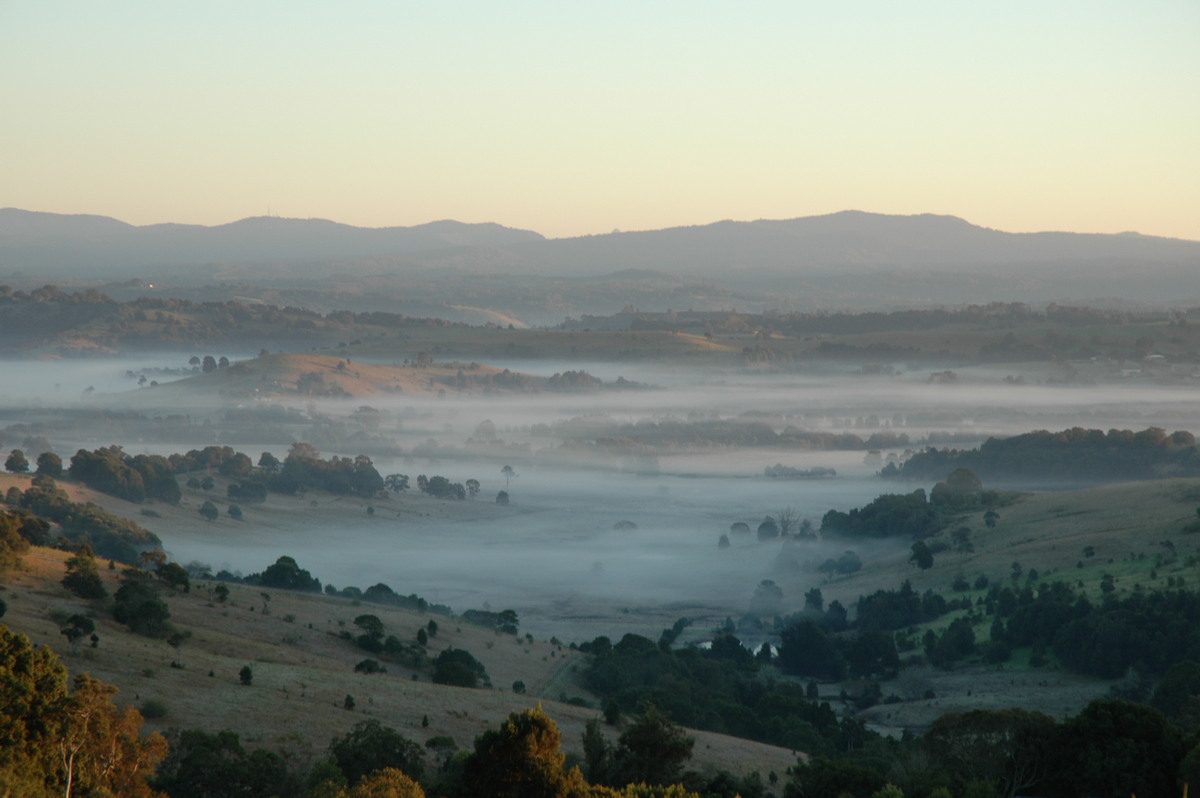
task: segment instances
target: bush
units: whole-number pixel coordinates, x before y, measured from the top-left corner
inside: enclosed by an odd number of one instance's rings
[[[490,683],[484,668],[468,651],[450,648],[441,652],[434,661],[433,681],[439,684],[475,688],[481,681],[486,684]]]
[[[153,699],[148,699],[141,705],[140,710],[143,717],[150,720],[158,719],[166,716],[168,712],[166,705],[161,701]]]

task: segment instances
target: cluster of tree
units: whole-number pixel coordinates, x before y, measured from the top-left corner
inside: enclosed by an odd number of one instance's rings
[[[1003,502],[1005,497],[995,491],[984,490],[981,480],[969,469],[960,467],[953,470],[945,480],[935,484],[928,495],[922,487],[907,494],[883,494],[861,508],[853,508],[848,512],[829,510],[822,519],[820,532],[824,535],[857,538],[908,537],[918,539],[926,538],[933,535],[962,513],[986,509],[991,510]]]
[[[418,645],[406,644],[394,635],[388,634],[381,620],[375,614],[361,614],[354,619],[354,624],[361,631],[356,638],[348,631],[343,631],[342,636],[348,639],[352,638],[358,647],[390,661],[399,663],[411,668],[420,668],[425,666],[427,662],[423,646],[428,639],[428,632],[422,630],[423,634],[418,635]],[[355,667],[357,671],[367,673],[379,672],[383,669],[373,660],[366,660]],[[436,630],[436,625],[427,628]]]
[[[90,325],[96,320],[112,314],[119,304],[103,293],[93,289],[67,293],[53,285],[46,285],[28,292],[13,289],[7,285],[0,285],[0,307],[4,308],[0,316],[0,332],[8,341],[19,342],[41,338],[71,329]]]
[[[447,648],[438,654],[433,663],[434,668],[432,678],[435,683],[470,688],[475,688],[481,684],[490,687],[491,682],[482,663],[467,651],[461,649]]]
[[[473,624],[496,630],[502,633],[514,635],[518,634],[519,621],[518,614],[513,609],[507,609],[500,612],[494,612],[487,610],[470,609],[463,612],[461,616],[463,620]]]
[[[861,750],[837,757],[820,756],[796,767],[784,793],[787,798],[818,795],[892,796],[1033,795],[1067,798],[1071,796],[1178,795],[1183,783],[1196,783],[1200,775],[1200,752],[1159,711],[1116,697],[1094,701],[1079,714],[1059,721],[1040,713],[1018,709],[984,710],[945,714],[934,723],[923,737],[904,740],[876,740]]]
[[[814,588],[805,595],[805,610],[783,620],[777,663],[786,674],[839,682],[848,675],[854,678],[891,678],[899,671],[900,644],[894,632],[928,623],[956,610],[971,610],[973,606],[968,598],[948,600],[931,590],[919,595],[907,579],[898,590],[880,590],[858,599],[854,621],[849,622],[847,610],[835,600],[826,609],[820,589]],[[925,637],[926,653],[935,665],[948,667],[961,658],[975,653],[971,623],[958,619],[940,636],[931,632]],[[970,645],[964,652],[954,647],[960,641],[963,628],[970,634]]]
[[[118,795],[133,798],[150,798],[153,794],[146,782],[166,753],[166,741],[157,733],[141,735],[142,717],[135,709],[115,706],[112,699],[116,689],[84,674],[77,676],[70,691],[66,669],[47,646],[33,646],[27,637],[0,626],[0,721],[0,793],[37,798],[66,795]]]
[[[384,583],[378,583],[363,590],[353,586],[348,586],[339,590],[328,583],[323,590],[328,595],[335,595],[354,600],[399,607],[420,612],[429,612],[446,616],[453,616],[453,611],[447,605],[430,603],[425,599],[415,594],[401,595]]]
[[[828,704],[812,700],[800,684],[759,679],[758,663],[771,660],[769,646],[753,655],[731,636],[723,636],[708,649],[691,648],[673,649],[637,635],[627,634],[615,645],[605,636],[579,646],[580,650],[593,655],[584,673],[584,684],[598,696],[629,713],[645,702],[653,704],[673,721],[688,726],[817,753],[855,748],[874,735],[852,717],[840,720]]]
[[[1200,458],[1193,435],[1185,431],[1170,433],[1154,426],[1139,432],[1112,429],[1107,432],[1077,427],[1059,432],[1037,431],[1002,439],[992,437],[977,449],[967,450],[929,448],[916,453],[901,465],[889,464],[880,472],[883,476],[910,479],[927,479],[961,468],[969,469],[985,481],[1022,485],[1051,483],[1070,484],[1100,481],[1121,481],[1200,475]]]
[[[417,487],[421,493],[432,497],[444,499],[463,500],[478,493],[479,487],[478,481],[473,479],[467,480],[467,484],[452,482],[444,476],[436,475],[430,478],[422,474],[417,476]]]
[[[267,567],[263,572],[248,575],[242,581],[249,584],[276,589],[282,589],[306,592],[322,592],[321,582],[308,571],[299,567],[295,559],[289,556],[280,556],[275,563]]]
[[[1122,599],[1110,592],[1096,605],[1062,581],[1016,591],[1005,585],[990,588],[986,602],[995,619],[991,629],[991,640],[1001,646],[1001,652],[1009,648],[1026,647],[1053,652],[1063,666],[1075,672],[1107,678],[1119,677],[1132,667],[1145,674],[1163,674],[1174,665],[1187,660],[1200,661],[1200,591],[1177,589],[1136,591]]]
[[[354,458],[333,456],[324,461],[315,447],[306,443],[295,443],[278,472],[268,475],[266,483],[268,488],[277,492],[291,494],[303,489],[316,488],[338,495],[376,496],[384,490],[384,481],[368,456],[360,454]]]
[[[602,380],[591,375],[584,370],[556,373],[546,380],[545,385],[546,390],[561,392],[581,392],[599,389],[603,384]]]
[[[31,542],[41,546],[49,543],[48,526],[38,520],[43,519],[59,524],[63,539],[72,545],[87,544],[100,556],[128,564],[136,564],[143,551],[161,548],[161,542],[157,536],[132,521],[112,514],[90,503],[85,504],[72,502],[66,493],[51,478],[40,475],[34,478],[30,487],[24,491],[14,488],[9,490],[5,498],[8,504],[18,507],[37,519],[23,516],[22,526]]]
[[[70,477],[98,491],[134,502],[142,502],[148,499],[162,500],[170,504],[176,504],[180,501],[182,494],[170,463],[166,458],[155,455],[126,455],[118,445],[96,449],[91,452],[81,449],[72,457],[68,473]]]

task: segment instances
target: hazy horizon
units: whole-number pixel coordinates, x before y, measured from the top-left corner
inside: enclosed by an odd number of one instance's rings
[[[938,1],[914,8],[876,0],[849,7],[769,2],[727,7],[609,4],[602,10],[532,2],[414,6],[370,2],[345,9],[300,3],[281,14],[272,4],[21,2],[0,6],[0,103],[8,112],[0,145],[22,156],[0,162],[0,205],[109,216],[140,224],[165,221],[208,224],[261,215],[337,219],[366,227],[444,219],[494,221],[560,238],[619,229],[660,229],[718,219],[781,219],[860,207],[893,214],[950,213],[1004,231],[1069,230],[1200,239],[1200,159],[1199,52],[1200,6],[1179,0],[1143,6],[1112,3],[1067,8],[1024,1],[993,6]]]

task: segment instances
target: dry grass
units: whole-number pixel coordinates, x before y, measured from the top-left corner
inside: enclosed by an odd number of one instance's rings
[[[571,670],[580,666],[580,655],[563,646],[496,633],[448,618],[320,595],[270,591],[269,614],[264,614],[260,588],[233,584],[227,604],[213,603],[203,585],[167,596],[174,626],[192,633],[179,652],[184,669],[170,667],[176,653],[166,642],[136,636],[112,620],[105,601],[85,603],[60,587],[66,553],[37,547],[26,558],[22,568],[5,575],[2,594],[9,607],[4,623],[59,652],[72,672],[86,671],[121,689],[117,700],[137,706],[151,698],[166,704],[168,715],[148,725],[153,728],[235,729],[249,745],[287,749],[302,767],[311,764],[333,739],[361,720],[374,717],[420,743],[436,735],[448,735],[467,748],[479,733],[497,726],[506,715],[541,702],[559,725],[565,750],[580,753],[585,722],[599,712],[555,701],[560,692],[592,698],[570,681]],[[389,633],[409,642],[432,617],[440,629],[427,648],[432,657],[447,646],[468,650],[485,665],[493,684],[493,689],[463,689],[431,684],[428,674],[389,664],[387,674],[367,676],[354,673],[353,666],[371,655],[337,636],[342,629],[357,631],[352,620],[363,612],[379,616]],[[782,774],[796,760],[791,751],[713,734],[697,733],[695,768]],[[52,616],[62,617],[79,612],[94,618],[101,644],[72,655]],[[111,593],[118,587],[119,570],[100,570]],[[237,673],[245,664],[253,668],[253,685],[241,686]],[[517,695],[510,689],[517,679],[526,683],[527,695]],[[352,712],[343,709],[344,696],[353,695],[357,706]]]

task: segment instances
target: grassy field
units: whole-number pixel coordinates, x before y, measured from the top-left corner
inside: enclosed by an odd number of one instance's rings
[[[172,624],[191,635],[177,652],[164,641],[136,636],[112,620],[105,601],[86,602],[71,595],[59,585],[67,555],[57,550],[34,548],[19,569],[4,575],[1,595],[9,607],[3,623],[60,653],[71,672],[87,672],[121,689],[117,701],[139,707],[152,700],[166,706],[166,716],[148,722],[150,728],[234,729],[249,746],[285,750],[301,768],[313,764],[333,739],[364,719],[375,718],[420,744],[434,736],[447,735],[468,749],[477,735],[498,725],[508,713],[541,704],[560,726],[566,751],[580,753],[584,724],[600,712],[557,700],[563,696],[596,701],[573,683],[571,672],[580,666],[580,655],[561,644],[501,634],[445,617],[320,595],[273,591],[265,602],[259,588],[232,584],[227,603],[213,601],[205,583],[194,583],[190,593],[176,592],[167,597]],[[385,674],[355,674],[353,665],[371,655],[338,636],[343,629],[357,631],[352,620],[362,612],[379,616],[387,632],[409,642],[433,618],[440,628],[427,647],[430,657],[449,647],[467,650],[484,664],[493,687],[469,689],[432,684],[428,673],[392,665]],[[797,760],[791,751],[705,732],[694,732],[697,742],[692,767],[702,771],[782,773]],[[63,620],[76,612],[93,618],[101,641],[96,649],[85,644],[74,654],[58,631]],[[117,590],[119,570],[101,570],[109,592]],[[238,671],[247,664],[253,671],[252,685],[241,685]],[[517,680],[525,683],[525,695],[512,692]],[[354,710],[343,708],[347,695],[354,697]],[[178,657],[184,668],[171,666]]]

